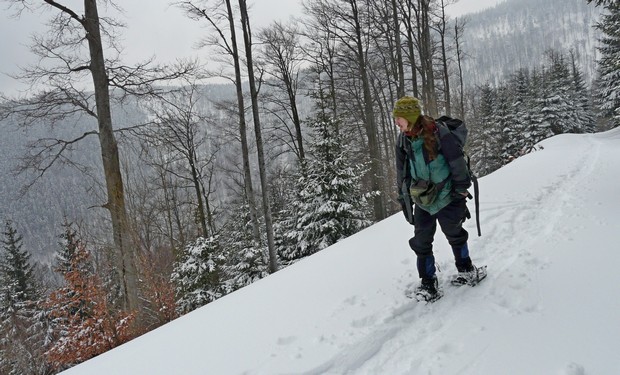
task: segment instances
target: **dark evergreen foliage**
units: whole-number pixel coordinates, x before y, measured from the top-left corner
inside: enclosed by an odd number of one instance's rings
[[[220,236],[223,243],[223,256],[225,263],[223,266],[225,279],[222,280],[225,291],[227,293],[248,285],[268,275],[268,262],[266,253],[267,249],[264,248],[253,239],[252,228],[252,224],[249,213],[249,208],[247,204],[241,204],[233,208],[231,217],[223,227]]]
[[[225,261],[223,257],[220,236],[213,236],[208,238],[200,237],[183,249],[178,260],[175,264],[171,279],[176,284],[177,309],[180,314],[184,314],[215,300],[225,294],[223,282],[223,265]]]
[[[620,126],[620,2],[615,0],[608,3],[604,2],[606,11],[603,15],[601,20],[596,27],[602,31],[603,35],[600,41],[602,45],[598,48],[602,56],[598,62],[599,75],[597,88],[598,94],[598,104],[604,116],[611,119],[611,123],[613,127]],[[597,5],[600,5],[600,0]]]
[[[25,374],[44,374],[48,370],[43,355],[43,350],[45,346],[45,316],[40,309],[41,296],[35,279],[34,268],[31,262],[31,255],[26,251],[22,249],[22,236],[17,233],[12,222],[6,221],[2,242],[3,246],[0,258],[0,373],[12,375]]]

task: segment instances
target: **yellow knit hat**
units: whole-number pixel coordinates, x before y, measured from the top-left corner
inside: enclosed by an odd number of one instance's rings
[[[396,101],[394,105],[393,112],[393,117],[401,117],[407,119],[413,125],[421,114],[421,110],[418,99],[413,97],[405,96]]]

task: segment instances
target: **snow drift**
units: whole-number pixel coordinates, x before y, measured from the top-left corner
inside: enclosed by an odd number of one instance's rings
[[[286,269],[182,317],[124,345],[64,372],[68,375],[149,374],[243,374],[516,374],[605,375],[620,374],[620,250],[617,241],[620,230],[620,129],[593,135],[562,135],[540,142],[541,149],[525,156],[480,180],[482,237],[475,237],[475,222],[468,221],[471,254],[475,264],[488,264],[490,276],[477,287],[451,287],[445,280],[454,272],[449,246],[438,230],[435,251],[445,296],[434,304],[427,305],[407,299],[403,292],[417,281],[414,255],[406,243],[413,231],[400,213]]]

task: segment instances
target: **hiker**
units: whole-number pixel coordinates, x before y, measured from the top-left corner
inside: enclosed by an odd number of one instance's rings
[[[471,178],[461,145],[444,123],[422,114],[418,99],[406,96],[397,100],[393,109],[393,116],[400,131],[397,142],[396,154],[397,181],[399,189],[399,200],[408,222],[414,226],[414,235],[409,241],[409,245],[417,256],[417,269],[422,282],[414,291],[417,298],[431,302],[441,297],[437,277],[432,245],[438,222],[452,248],[458,273],[452,280],[453,284],[472,284],[479,280],[476,267],[472,264],[467,243],[469,234],[463,227],[463,221],[470,215],[466,205]],[[451,122],[453,126],[461,125],[462,121],[444,116],[439,120]],[[440,126],[444,126],[444,131],[440,133]]]

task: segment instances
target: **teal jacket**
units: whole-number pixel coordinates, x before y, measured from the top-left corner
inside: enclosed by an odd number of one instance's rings
[[[409,160],[409,168],[413,183],[418,180],[431,181],[437,185],[448,179],[439,192],[437,197],[431,205],[426,206],[421,204],[416,204],[421,208],[433,215],[449,204],[453,200],[452,191],[452,184],[450,179],[447,178],[450,176],[450,170],[445,158],[442,154],[438,154],[435,159],[426,163],[424,155],[425,153],[423,145],[423,140],[418,138],[414,140],[407,139],[410,142],[413,155],[413,160]]]
[[[418,206],[433,215],[445,207],[455,199],[464,199],[460,194],[466,192],[471,185],[471,180],[462,149],[452,134],[448,133],[440,138],[438,130],[437,134],[438,142],[438,155],[432,162],[424,148],[422,139],[413,139],[403,133],[399,134],[396,147],[397,182],[400,194],[398,199],[402,202],[411,202],[408,191],[411,184],[420,180],[431,181],[437,185],[447,179],[447,181],[439,193],[435,201],[430,206],[418,205]],[[459,121],[461,120],[445,118],[449,121]]]

